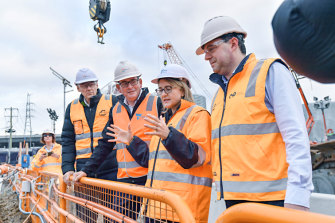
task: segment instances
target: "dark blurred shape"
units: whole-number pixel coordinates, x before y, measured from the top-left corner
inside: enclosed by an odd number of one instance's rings
[[[335,83],[335,0],[285,0],[278,9],[275,14],[272,21],[272,25],[274,37],[274,42],[278,52],[283,59],[298,73],[320,82],[325,83]]]

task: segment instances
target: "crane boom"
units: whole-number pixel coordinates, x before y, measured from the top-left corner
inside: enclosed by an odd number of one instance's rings
[[[165,43],[161,45],[158,45],[159,48],[165,51],[169,59],[172,64],[178,64],[185,67],[189,72],[192,77],[197,83],[200,88],[205,94],[206,96],[210,98],[211,96],[211,95],[207,89],[203,84],[203,82],[199,80],[199,79],[186,63],[176,51],[171,43]]]
[[[308,103],[303,91],[299,82],[299,78],[297,73],[292,69],[290,68],[291,73],[293,76],[295,80],[297,88],[298,88],[299,92],[304,103],[304,105],[306,109],[308,117],[306,121],[306,126],[308,134],[309,136],[310,134],[315,122],[312,114],[310,109],[308,105]]]

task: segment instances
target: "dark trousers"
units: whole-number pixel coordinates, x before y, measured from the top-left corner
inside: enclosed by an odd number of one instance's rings
[[[232,206],[236,205],[236,204],[252,202],[255,203],[261,203],[271,205],[282,207],[284,207],[284,200],[267,201],[255,201],[239,200],[225,200],[226,208],[227,209]]]
[[[97,203],[101,204],[109,208],[113,207],[112,206],[112,202],[113,198],[112,197],[113,191],[88,185],[82,186],[76,186],[75,184],[75,196]],[[76,216],[85,222],[96,222],[98,215],[97,213],[83,206],[76,204]],[[102,174],[98,174],[94,176],[88,176],[90,177],[94,177],[99,179],[112,180],[116,181],[117,170],[116,168],[116,171],[112,171],[107,173]],[[104,216],[103,218],[104,222],[110,222],[110,219]]]
[[[136,196],[130,194],[119,192],[115,192],[114,190],[113,197],[113,204],[112,209],[122,214],[123,215],[133,219],[136,220],[138,216],[138,214],[142,205],[142,197]],[[145,177],[135,178],[118,179],[118,182],[122,182],[127,183],[139,185],[145,185],[146,181],[146,175]]]

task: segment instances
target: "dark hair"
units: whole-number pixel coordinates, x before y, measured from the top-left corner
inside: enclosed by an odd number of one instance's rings
[[[238,39],[238,45],[240,49],[241,53],[246,54],[246,48],[244,42],[244,38],[243,34],[239,33],[234,33],[236,32],[232,33],[225,34],[219,37],[225,41],[223,42],[227,42],[234,37]]]

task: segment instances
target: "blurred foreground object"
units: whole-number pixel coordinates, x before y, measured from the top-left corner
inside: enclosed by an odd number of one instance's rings
[[[320,82],[325,83],[335,83],[335,0],[285,0],[278,9],[275,14],[272,21],[272,25],[275,45],[278,52],[283,59],[298,73]]]

